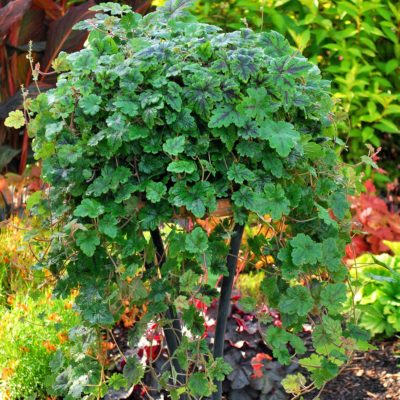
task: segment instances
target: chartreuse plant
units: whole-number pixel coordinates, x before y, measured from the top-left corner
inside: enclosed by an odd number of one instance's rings
[[[0,398],[5,399],[47,399],[48,392],[46,385],[46,381],[51,374],[51,361],[55,352],[67,351],[72,345],[69,331],[75,325],[79,324],[80,320],[72,306],[72,299],[63,300],[51,298],[51,293],[47,290],[41,292],[17,293],[10,297],[8,306],[0,305],[1,318],[0,323]]]
[[[274,230],[274,225],[266,215],[283,222],[284,229],[269,242],[262,234],[252,236],[253,250],[258,253],[269,250],[275,261],[267,270],[262,286],[270,306],[279,309],[283,327],[265,327],[265,340],[281,363],[289,364],[294,353],[300,356],[307,350],[298,335],[305,323],[312,324],[314,355],[301,361],[311,372],[311,378],[318,387],[334,376],[356,344],[357,332],[343,329],[341,303],[346,299],[346,269],[340,264],[347,237],[346,181],[339,171],[335,141],[321,136],[321,129],[331,124],[329,82],[322,80],[318,69],[275,32],[254,33],[250,28],[226,34],[214,26],[197,23],[187,12],[190,1],[174,0],[143,18],[125,6],[107,3],[93,8],[97,13],[93,20],[80,23],[78,29],[89,29],[88,47],[77,53],[60,55],[54,66],[59,74],[57,86],[25,104],[36,157],[43,160],[43,178],[50,185],[49,198],[37,196],[33,209],[47,202],[51,209],[50,223],[58,225],[46,265],[58,279],[56,291],[63,297],[78,288],[76,303],[86,328],[97,332],[110,327],[118,320],[124,308],[122,298],[139,307],[145,304],[147,311],[131,332],[130,342],[134,347],[150,321],[156,321],[163,328],[169,352],[170,367],[161,373],[153,369],[151,358],[145,363],[134,355],[128,358],[122,375],[93,374],[93,355],[83,353],[77,363],[66,365],[56,383],[58,395],[73,399],[84,394],[94,397],[102,397],[109,386],[117,387],[138,384],[149,369],[159,378],[159,389],[168,392],[172,398],[221,398],[221,382],[230,369],[223,359],[224,333],[235,269],[245,224],[262,224]],[[210,348],[204,337],[204,316],[195,306],[199,301],[209,305],[217,297],[219,304],[214,345]],[[229,210],[208,235],[199,221],[218,212],[222,200],[230,204]],[[206,282],[209,274],[224,275],[220,292]]]
[[[384,241],[384,244],[388,246],[395,255],[383,254],[375,256],[371,254],[364,254],[357,258],[351,268],[351,281],[356,292],[354,297],[355,309],[358,315],[360,326],[369,331],[372,336],[385,336],[390,337],[399,332],[400,332],[400,243]]]

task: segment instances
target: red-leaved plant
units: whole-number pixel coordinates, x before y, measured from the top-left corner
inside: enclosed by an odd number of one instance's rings
[[[351,242],[346,249],[346,258],[355,258],[363,253],[370,252],[374,254],[379,254],[390,250],[383,242],[384,240],[395,241],[400,241],[400,212],[396,208],[396,194],[399,188],[397,181],[387,186],[388,194],[386,199],[379,197],[375,185],[369,180],[365,182],[366,192],[359,195],[350,197],[351,204],[351,208],[353,212],[353,227],[354,235]]]

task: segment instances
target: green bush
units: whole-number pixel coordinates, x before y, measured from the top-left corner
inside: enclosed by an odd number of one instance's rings
[[[266,274],[262,287],[271,306],[278,309],[282,318],[282,329],[269,325],[264,332],[267,344],[281,363],[290,364],[293,354],[304,355],[307,350],[299,336],[305,323],[313,323],[314,357],[301,359],[317,388],[336,375],[356,341],[344,327],[341,309],[346,297],[346,270],[341,263],[344,246],[348,238],[347,180],[342,176],[338,142],[322,134],[323,127],[331,125],[330,112],[332,105],[329,82],[322,79],[318,68],[290,46],[278,32],[257,33],[249,29],[224,34],[217,27],[195,22],[187,11],[191,0],[171,0],[161,9],[143,18],[126,7],[111,2],[94,8],[96,15],[92,21],[81,22],[78,28],[90,30],[87,48],[69,55],[62,54],[54,64],[59,74],[57,85],[28,104],[26,112],[36,157],[42,159],[44,180],[50,185],[51,221],[59,221],[49,252],[48,266],[58,279],[56,290],[61,295],[79,287],[76,303],[84,324],[97,330],[111,326],[119,319],[124,308],[123,293],[132,307],[146,305],[147,312],[136,325],[131,337],[131,343],[137,343],[151,320],[163,327],[170,354],[171,374],[167,371],[159,380],[161,388],[171,393],[171,397],[221,398],[221,382],[230,370],[223,360],[225,324],[244,226],[257,224],[274,229],[275,221],[285,219],[285,229],[272,242],[261,233],[250,236],[253,258],[261,257],[266,246],[275,261]],[[65,365],[55,382],[62,392],[79,399],[82,393],[100,395],[106,392],[111,381],[102,373],[97,387],[84,381],[78,388],[75,381],[84,363]],[[196,301],[208,304],[220,298],[213,352],[205,339],[204,315],[195,306]],[[141,381],[146,370],[136,356],[128,357],[120,383],[135,385]],[[198,220],[214,215],[223,201],[229,202],[229,210],[208,235]],[[222,277],[221,293],[207,282],[208,271]],[[168,384],[176,373],[178,389]]]
[[[400,243],[389,242],[385,241],[385,244],[395,253],[394,257],[388,254],[383,254],[376,256],[369,254],[365,254],[357,258],[351,270],[352,283],[356,292],[354,298],[355,308],[361,326],[370,332],[372,336],[381,335],[389,337],[400,331]]]
[[[70,308],[71,304],[68,300],[53,300],[47,291],[36,295],[17,295],[11,302],[9,307],[1,306],[0,311],[1,316],[0,325],[0,398],[23,399],[39,399],[46,398],[47,392],[45,382],[51,374],[51,370],[49,364],[54,352],[58,349],[65,349],[69,346],[68,331],[75,325],[79,323],[79,319],[75,311]]]
[[[233,0],[228,1],[200,0],[197,4],[196,12],[203,21],[221,26],[225,29],[237,29],[244,26],[243,16],[251,27],[275,30],[290,37],[292,43],[314,62],[318,64],[325,77],[332,80],[335,96],[338,101],[337,110],[346,111],[337,114],[339,131],[343,138],[348,140],[349,149],[348,158],[357,161],[366,151],[365,144],[370,144],[376,147],[383,145],[382,166],[394,172],[400,152],[399,130],[400,120],[400,64],[400,4],[386,0],[319,1]]]

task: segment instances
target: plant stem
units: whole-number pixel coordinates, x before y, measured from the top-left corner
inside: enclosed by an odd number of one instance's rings
[[[165,263],[166,257],[163,243],[161,235],[158,227],[156,230],[150,231],[154,246],[155,246],[158,265],[160,267]],[[171,319],[174,331],[175,338],[179,344],[182,338],[182,331],[180,323],[175,310],[171,305],[167,312],[167,318]]]
[[[166,318],[172,322],[172,324],[168,322],[163,328],[168,349],[171,358],[172,358],[182,339],[182,328],[175,309],[171,304],[165,314]],[[155,248],[158,265],[160,268],[165,262],[166,256],[163,242],[160,231],[157,227],[156,229],[150,231],[151,237]],[[173,366],[177,374],[178,383],[185,384],[185,374],[175,357],[172,361]],[[180,400],[187,400],[187,395],[180,395]]]
[[[215,332],[214,353],[213,351],[214,358],[223,357],[226,326],[229,312],[233,285],[241,242],[245,226],[237,223],[234,228],[230,243],[230,250],[227,258],[228,276],[223,277],[219,302],[218,307],[216,328]],[[216,381],[217,391],[212,395],[212,400],[221,400],[222,396],[222,381]]]

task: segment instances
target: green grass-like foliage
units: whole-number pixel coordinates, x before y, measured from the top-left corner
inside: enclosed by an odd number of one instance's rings
[[[175,354],[181,368],[188,372],[180,389],[170,385],[168,371],[161,376],[160,384],[175,400],[185,391],[195,398],[208,397],[229,370],[221,359],[214,360],[202,335],[204,331],[204,317],[193,305],[194,298],[208,304],[219,294],[207,283],[205,272],[226,273],[227,239],[234,223],[246,223],[250,214],[252,223],[269,224],[263,216],[269,213],[274,220],[284,219],[287,227],[274,241],[275,264],[269,268],[262,286],[270,305],[280,310],[284,329],[269,327],[265,333],[266,340],[281,363],[290,363],[289,343],[299,356],[307,350],[296,335],[306,322],[315,324],[313,342],[317,355],[311,366],[320,365],[311,375],[318,386],[334,376],[344,359],[347,348],[355,345],[348,331],[342,331],[340,309],[345,297],[346,270],[340,262],[347,237],[346,218],[348,211],[345,180],[340,173],[335,142],[322,136],[321,130],[331,122],[329,82],[321,79],[319,70],[275,32],[256,33],[249,29],[224,34],[217,27],[196,22],[187,12],[190,1],[175,0],[143,18],[125,6],[109,3],[94,8],[98,13],[93,20],[80,23],[78,28],[90,30],[88,47],[70,55],[62,54],[54,65],[59,74],[56,88],[40,95],[28,105],[30,119],[29,128],[36,156],[43,160],[43,177],[50,186],[51,217],[60,223],[49,256],[49,268],[59,277],[57,291],[62,295],[79,286],[77,304],[86,325],[106,328],[117,321],[123,309],[120,298],[129,298],[132,305],[147,304],[147,313],[132,333],[131,344],[139,338],[148,321],[157,320],[163,325],[168,307],[175,307],[194,339],[182,340]],[[204,218],[216,209],[218,200],[227,198],[232,201],[233,217],[221,221],[209,236],[198,224],[195,218]],[[154,266],[154,251],[148,232],[166,224],[169,228],[161,230],[168,256],[160,269]],[[123,382],[133,384],[142,378],[145,369],[133,358],[128,360]],[[195,226],[190,232],[177,223],[176,217],[184,209]],[[253,250],[258,253],[266,243],[262,235],[252,237]],[[106,387],[80,387],[86,393],[104,393]],[[61,387],[73,399],[72,381]]]
[[[14,399],[46,399],[48,394],[47,381],[53,372],[50,364],[55,351],[65,351],[70,347],[69,330],[80,321],[75,311],[66,306],[70,303],[59,299],[52,300],[48,290],[41,293],[34,293],[28,294],[18,293],[9,307],[1,305],[0,338],[1,343],[0,352],[0,397]]]

